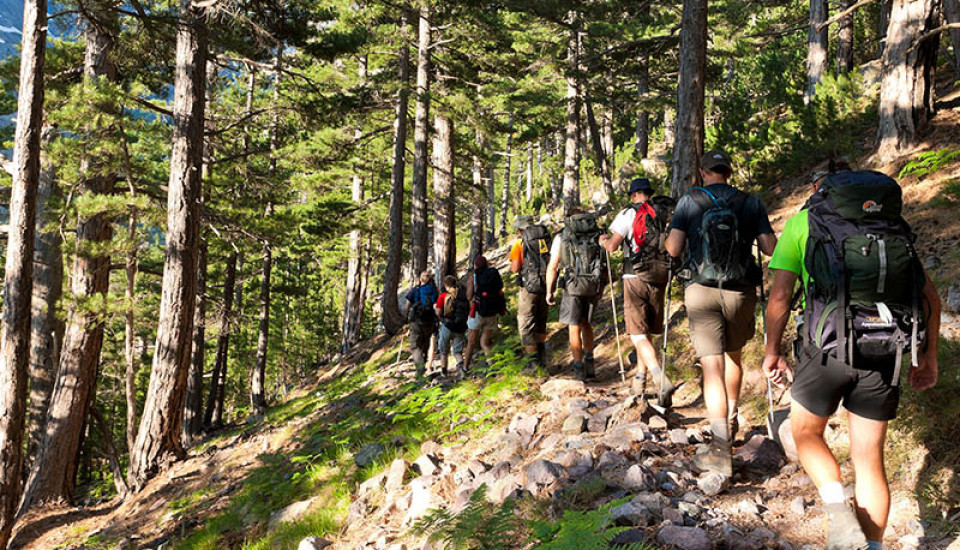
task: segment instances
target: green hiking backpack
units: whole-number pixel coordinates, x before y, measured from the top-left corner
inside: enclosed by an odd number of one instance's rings
[[[572,215],[565,220],[565,227],[561,236],[561,265],[565,292],[573,296],[592,297],[601,294],[609,280],[606,256],[606,252],[597,241],[601,232],[598,226],[596,216],[590,213]]]

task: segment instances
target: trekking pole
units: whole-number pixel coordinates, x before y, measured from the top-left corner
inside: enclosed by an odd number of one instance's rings
[[[757,255],[758,265],[761,269],[760,298],[761,323],[763,334],[764,349],[765,351],[768,339],[766,317],[766,303],[765,288],[762,273],[762,256],[758,242],[757,244]],[[767,386],[768,414],[768,432],[773,430],[774,401],[773,398],[773,386],[769,377],[764,376]],[[774,434],[768,433],[768,437],[775,438]]]
[[[666,287],[666,294],[664,310],[664,317],[663,336],[661,356],[661,371],[658,395],[658,403],[662,403],[663,397],[663,389],[666,381],[667,355],[667,351],[669,324],[670,314],[671,292],[673,273],[673,266],[672,261],[668,269],[668,281]]]
[[[401,331],[401,338],[397,353],[396,362],[395,360],[394,369],[395,369],[399,366],[403,347],[404,338],[407,331]]]
[[[615,303],[615,296],[613,288],[612,267],[611,269],[609,251],[604,247],[607,263],[608,278],[610,281],[610,293],[613,315],[613,319],[617,348],[617,352],[619,364],[619,372],[621,377],[622,383],[626,383],[624,363],[623,360],[619,333],[617,311]]]

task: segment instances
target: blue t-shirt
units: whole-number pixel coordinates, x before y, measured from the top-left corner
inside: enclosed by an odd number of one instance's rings
[[[423,321],[429,321],[435,319],[435,315],[434,306],[437,302],[439,298],[439,292],[436,286],[432,282],[427,284],[418,286],[410,290],[407,295],[406,299],[409,305],[418,303],[422,306],[424,313]]]
[[[745,288],[752,287],[759,283],[761,274],[752,253],[752,245],[760,234],[774,234],[766,208],[755,195],[748,195],[738,213],[741,251],[741,257],[751,259],[747,271],[747,280],[729,286],[732,288],[741,287]],[[698,190],[692,190],[680,199],[674,212],[670,227],[685,232],[687,242],[685,257],[693,267],[702,263],[702,246],[701,223],[703,214],[707,209],[695,200],[690,193],[697,193],[703,196],[699,200],[713,204],[710,198]],[[734,199],[741,191],[725,183],[716,183],[704,187],[720,201],[735,207]]]

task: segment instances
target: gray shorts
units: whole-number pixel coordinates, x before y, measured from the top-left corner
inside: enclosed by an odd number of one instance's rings
[[[458,355],[462,353],[466,342],[466,333],[453,333],[446,325],[442,325],[439,332],[438,343],[438,350],[441,355],[449,355],[452,345],[453,354]]]
[[[599,297],[597,296],[592,297],[574,296],[564,292],[561,302],[559,321],[563,324],[570,325],[588,324],[592,322],[592,316],[596,308]]]

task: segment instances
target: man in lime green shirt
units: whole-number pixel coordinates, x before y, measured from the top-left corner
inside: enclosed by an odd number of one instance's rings
[[[890,496],[883,460],[883,450],[888,421],[894,417],[899,399],[899,387],[886,370],[837,369],[809,359],[801,352],[795,369],[791,411],[792,432],[801,464],[818,488],[829,522],[827,548],[880,550],[889,512]],[[779,385],[789,368],[781,353],[782,338],[790,313],[790,302],[799,276],[805,285],[810,281],[804,263],[809,230],[807,209],[789,218],[768,266],[774,271],[774,280],[767,311],[767,341],[763,370],[767,377]],[[922,292],[925,302],[927,341],[918,358],[919,366],[909,372],[909,382],[916,391],[932,388],[937,379],[937,346],[939,329],[940,301],[930,278],[926,275],[926,283]],[[849,413],[850,454],[855,473],[855,511],[846,505],[839,464],[823,437],[826,424],[841,402]]]

